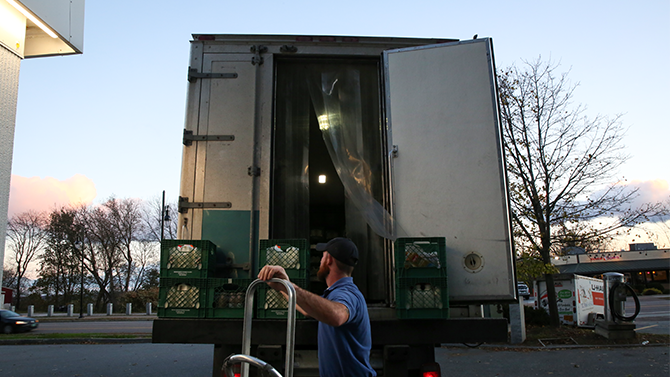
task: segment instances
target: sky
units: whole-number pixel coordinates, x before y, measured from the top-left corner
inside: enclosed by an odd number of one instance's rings
[[[410,37],[470,39],[475,34],[493,39],[497,68],[540,58],[560,63],[559,72],[570,71],[569,80],[578,85],[574,102],[586,104],[588,116],[623,114],[622,121],[628,130],[624,145],[631,157],[617,176],[641,187],[641,198],[668,198],[670,177],[668,150],[670,123],[666,114],[670,99],[670,76],[667,65],[670,60],[670,2],[666,0],[631,1],[568,1],[556,2],[530,1],[361,1],[314,2],[300,1],[142,1],[88,1],[86,7],[83,55],[26,59],[21,65],[10,196],[10,215],[30,209],[42,210],[69,203],[99,203],[110,197],[152,199],[165,190],[169,200],[176,201],[179,188],[190,41],[192,33],[332,35]]]

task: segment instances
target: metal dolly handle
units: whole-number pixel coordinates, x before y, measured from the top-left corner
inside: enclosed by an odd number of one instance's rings
[[[296,298],[295,289],[289,281],[274,278],[267,281],[257,279],[250,284],[246,292],[243,328],[242,354],[236,354],[228,356],[224,361],[222,369],[228,377],[234,377],[232,365],[238,363],[244,363],[242,367],[242,377],[248,377],[250,364],[258,367],[268,372],[271,376],[282,377],[271,365],[255,357],[249,356],[251,349],[251,325],[253,313],[253,299],[257,286],[269,282],[281,283],[286,287],[288,294],[288,303],[286,345],[285,372],[286,377],[293,377],[294,352],[294,348],[296,309]]]

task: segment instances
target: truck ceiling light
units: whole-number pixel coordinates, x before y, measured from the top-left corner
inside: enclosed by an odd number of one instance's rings
[[[329,129],[330,127],[329,118],[327,114],[325,114],[317,117],[319,125],[320,130],[324,131]]]
[[[319,175],[318,178],[318,182],[321,184],[325,184],[326,182],[326,175]]]
[[[34,23],[41,29],[51,37],[54,38],[59,38],[52,30],[36,17],[22,5],[18,3],[14,0],[7,0],[9,4],[10,4],[26,17]]]

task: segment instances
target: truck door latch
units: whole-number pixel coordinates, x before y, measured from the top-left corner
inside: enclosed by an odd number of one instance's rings
[[[228,202],[188,202],[188,197],[181,197],[180,195],[178,202],[178,211],[183,214],[188,212],[189,209],[201,209],[214,208],[218,209],[223,208],[232,208],[232,203]]]
[[[186,146],[191,146],[194,141],[234,141],[236,136],[232,135],[193,135],[193,131],[189,130],[184,130],[183,139],[183,144]]]
[[[213,79],[218,78],[229,79],[233,79],[238,77],[238,73],[202,73],[198,72],[196,68],[189,67],[188,76],[188,81],[192,83],[196,82],[198,78],[199,79]]]

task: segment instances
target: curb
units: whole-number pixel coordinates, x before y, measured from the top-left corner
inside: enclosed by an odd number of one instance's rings
[[[40,323],[53,322],[64,322],[95,321],[152,321],[158,318],[158,317],[154,315],[152,316],[90,316],[86,316],[82,318],[76,317],[40,317],[42,316],[32,317],[33,318],[39,320]]]
[[[441,344],[441,348],[462,348],[466,349],[485,348],[493,349],[514,350],[554,350],[561,349],[608,348],[627,348],[650,347],[669,347],[670,343],[644,344],[614,344],[608,345],[604,344],[596,345],[557,345],[539,346],[509,345],[503,344],[499,345],[491,344],[482,344],[475,346],[469,346],[465,344],[450,344]]]
[[[141,338],[81,338],[59,339],[44,338],[36,339],[14,339],[0,340],[0,346],[5,345],[50,345],[73,344],[85,344],[89,345],[98,344],[128,344],[151,343],[153,338],[149,337],[147,338],[143,337]]]

